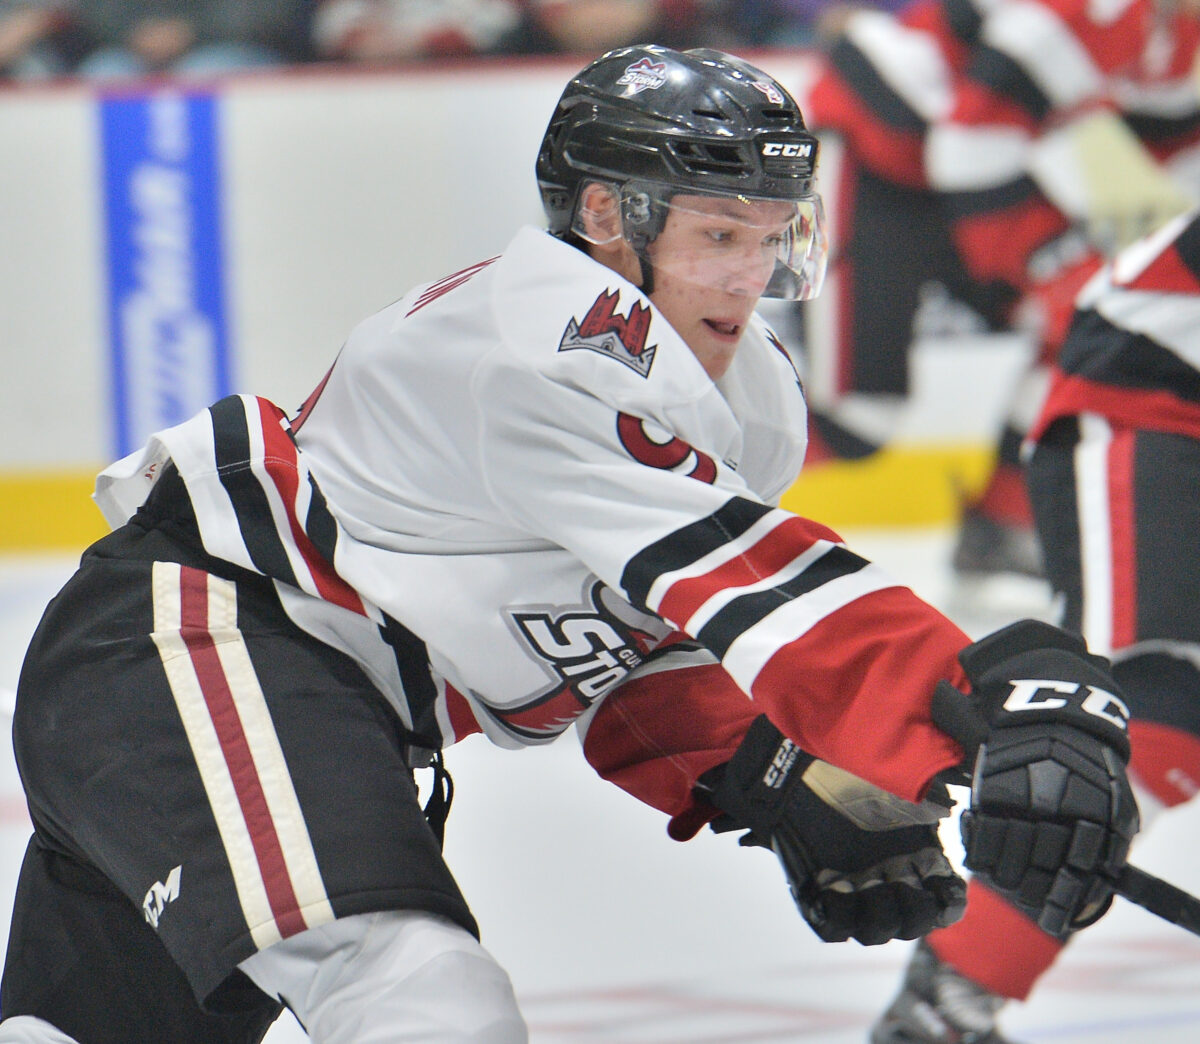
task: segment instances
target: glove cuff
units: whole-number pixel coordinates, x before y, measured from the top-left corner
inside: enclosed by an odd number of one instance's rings
[[[794,780],[799,780],[805,768],[814,759],[779,731],[764,714],[753,722],[731,760],[703,774],[698,781],[699,796],[733,819],[739,827],[749,829],[762,838],[769,838],[784,813],[787,793]]]
[[[1107,661],[1089,653],[1085,642],[1080,636],[1039,620],[1024,618],[987,635],[962,649],[957,658],[970,679],[975,680],[1014,657],[1044,649],[1060,649],[1084,658],[1094,658],[1107,666]]]
[[[1130,711],[1112,676],[1109,660],[1088,652],[1082,638],[1040,621],[1023,620],[1006,627],[963,649],[958,657],[983,705],[979,708],[991,729],[1040,724],[1065,724],[1096,737],[1115,750],[1126,763],[1130,753],[1127,727]]]

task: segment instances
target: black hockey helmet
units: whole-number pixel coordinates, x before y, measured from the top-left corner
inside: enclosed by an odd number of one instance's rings
[[[818,140],[806,129],[797,103],[775,79],[743,60],[715,50],[695,49],[681,52],[657,45],[638,45],[613,50],[594,61],[573,78],[563,91],[543,139],[535,168],[550,232],[560,235],[579,231],[577,210],[583,185],[594,181],[609,184],[620,197],[624,236],[640,254],[661,230],[671,197],[677,194],[719,195],[797,203],[799,210],[792,256],[766,296],[811,297],[819,286],[825,251],[819,197],[813,188]]]

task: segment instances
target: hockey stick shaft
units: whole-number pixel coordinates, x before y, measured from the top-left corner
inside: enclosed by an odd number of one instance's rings
[[[1122,869],[1114,885],[1116,893],[1171,923],[1200,936],[1200,899],[1181,889],[1132,865],[1126,864]]]

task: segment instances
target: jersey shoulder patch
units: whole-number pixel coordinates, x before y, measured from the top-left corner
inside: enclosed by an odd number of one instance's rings
[[[644,378],[649,375],[658,347],[647,343],[651,320],[651,309],[640,296],[625,310],[620,307],[620,290],[606,289],[597,296],[581,320],[572,315],[559,343],[558,351],[586,349],[614,358]]]

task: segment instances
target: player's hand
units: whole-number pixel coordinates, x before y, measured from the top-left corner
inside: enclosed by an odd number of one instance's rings
[[[824,941],[838,942],[853,938],[868,946],[896,939],[913,939],[958,920],[965,906],[965,885],[946,858],[937,835],[937,821],[949,808],[929,802],[919,806],[900,799],[844,771],[810,756],[781,734],[764,715],[756,719],[731,761],[704,775],[700,787],[706,799],[724,813],[713,824],[713,830],[749,830],[740,843],[772,848],[781,862],[794,899],[803,917]]]
[[[974,763],[971,804],[960,819],[967,867],[1034,919],[1043,930],[1060,938],[1098,919],[1112,903],[1112,884],[1126,860],[1130,843],[1139,826],[1138,810],[1124,770],[1129,757],[1128,711],[1105,659],[1088,653],[1081,639],[1038,621],[1019,621],[964,649],[959,658],[974,688],[969,697],[943,682],[934,700],[934,721],[963,744]]]

